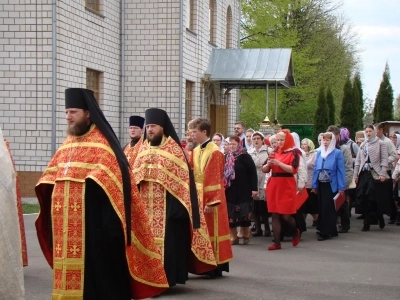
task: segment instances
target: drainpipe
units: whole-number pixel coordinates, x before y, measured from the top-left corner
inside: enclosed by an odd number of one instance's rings
[[[52,120],[51,143],[51,155],[53,156],[56,151],[56,115],[57,109],[56,105],[57,95],[57,37],[57,14],[56,16],[57,10],[57,0],[52,0]]]
[[[122,146],[123,142],[123,136],[124,120],[125,98],[125,0],[121,0],[120,15],[121,20],[120,23],[120,30],[121,64],[120,69],[121,67],[120,74],[121,72],[120,79],[120,114],[119,116],[120,120],[120,124],[119,139]]]
[[[184,26],[183,19],[183,4],[184,6],[183,0],[181,0],[180,3],[180,39],[179,44],[180,42],[179,59],[179,122],[180,122],[179,126],[178,135],[180,139],[183,137],[183,132],[182,127],[184,126],[183,113],[183,98],[182,94],[183,90],[183,82],[182,84],[183,78],[183,24]]]

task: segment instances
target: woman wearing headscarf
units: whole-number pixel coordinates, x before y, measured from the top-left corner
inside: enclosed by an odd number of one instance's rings
[[[253,149],[253,145],[251,137],[252,137],[252,135],[255,131],[254,129],[250,128],[246,130],[245,135],[244,144],[245,142],[245,148],[247,151],[248,152]]]
[[[392,174],[392,179],[394,180],[393,185],[393,192],[392,194],[393,196],[392,213],[388,222],[388,224],[394,224],[394,223],[399,226],[400,226],[400,196],[399,198],[400,192],[400,185],[398,182],[398,177],[400,169],[400,160],[397,160],[397,162],[393,163]],[[396,149],[398,155],[400,158],[400,133],[399,135],[396,131],[392,131],[389,136],[393,143]]]
[[[379,227],[382,229],[386,226],[383,217],[384,213],[390,214],[391,206],[389,199],[387,199],[386,194],[385,181],[388,177],[387,173],[388,159],[388,149],[386,143],[381,140],[376,136],[376,132],[374,126],[368,124],[365,128],[365,140],[360,146],[356,159],[353,177],[356,183],[356,199],[357,203],[361,208],[364,215],[364,223],[362,231],[369,231],[370,229],[371,218],[377,217],[379,223]]]
[[[263,223],[265,228],[264,235],[268,237],[271,233],[268,220],[269,217],[267,207],[265,200],[265,180],[266,174],[262,172],[262,167],[263,163],[267,160],[268,156],[268,147],[264,143],[264,136],[261,132],[257,131],[252,134],[253,148],[249,152],[249,153],[253,160],[256,167],[257,172],[258,186],[258,196],[254,197],[254,205],[253,214],[255,226],[255,231],[251,236],[262,236],[263,232],[261,228],[261,224]]]
[[[337,221],[337,216],[334,198],[338,192],[344,197],[344,193],[346,189],[346,179],[344,159],[342,152],[336,148],[336,140],[335,135],[331,132],[327,132],[322,135],[322,144],[317,154],[313,175],[312,184],[313,192],[318,194],[318,216],[317,229],[319,232],[318,240],[322,241],[334,236],[338,236],[338,233],[336,225]]]
[[[316,152],[314,143],[310,139],[306,138],[302,140],[301,145],[302,150],[305,152],[307,164],[307,180],[306,189],[308,194],[308,198],[305,202],[302,207],[302,211],[304,219],[306,219],[307,214],[311,214],[313,221],[312,226],[315,227],[317,226],[318,214],[318,198],[316,194],[311,192],[312,188],[312,179],[316,158]]]
[[[229,139],[229,145],[230,151],[227,155],[224,171],[224,182],[225,192],[228,208],[228,213],[231,237],[231,244],[236,246],[239,242],[239,238],[237,235],[237,227],[240,227],[243,235],[243,244],[248,244],[250,240],[250,227],[251,223],[249,216],[252,211],[253,198],[258,195],[257,176],[256,168],[252,158],[243,148],[239,137],[235,136],[231,136]]]
[[[295,146],[293,138],[288,129],[282,129],[276,134],[277,148],[269,157],[266,163],[261,170],[265,173],[272,171],[271,177],[268,181],[266,189],[268,210],[272,215],[272,227],[274,235],[274,244],[268,247],[268,250],[276,250],[281,249],[281,218],[289,225],[292,231],[292,245],[297,246],[300,241],[300,233],[296,228],[296,222],[292,215],[296,213],[296,199],[297,187],[295,178],[299,165],[299,161],[301,158],[294,149]]]
[[[213,142],[219,147],[221,152],[224,153],[224,148],[225,140],[224,136],[220,133],[215,133],[213,137],[212,138],[212,142]]]

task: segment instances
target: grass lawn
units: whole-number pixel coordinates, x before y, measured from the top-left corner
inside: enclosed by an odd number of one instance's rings
[[[25,214],[38,213],[39,211],[39,204],[22,204],[23,213]]]

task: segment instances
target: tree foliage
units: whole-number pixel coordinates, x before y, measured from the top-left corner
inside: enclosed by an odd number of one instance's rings
[[[331,125],[336,124],[335,115],[335,106],[332,92],[330,87],[328,87],[326,98],[328,109],[328,123]]]
[[[377,123],[389,120],[393,120],[393,102],[394,98],[393,93],[393,89],[390,82],[390,75],[389,66],[387,62],[385,68],[383,75],[383,79],[382,80],[376,97],[374,109],[374,122]]]
[[[317,109],[315,110],[314,123],[313,140],[316,146],[317,144],[318,146],[318,137],[319,133],[327,132],[326,131],[327,127],[331,124],[329,124],[329,118],[328,120],[329,115],[328,110],[329,110],[327,102],[325,96],[324,87],[321,85],[319,89],[319,94],[317,104]]]
[[[349,75],[343,87],[343,92],[342,105],[340,114],[341,126],[346,127],[350,132],[350,134],[353,134],[359,129],[357,123],[356,125],[357,120],[356,119],[357,115],[356,110],[358,106],[358,102],[356,100],[353,96],[353,89],[351,81]]]
[[[314,113],[317,106],[318,89],[321,84],[330,87],[334,99],[341,99],[343,92],[342,88],[348,74],[353,73],[357,63],[357,38],[353,33],[348,21],[339,14],[339,0],[282,0],[278,1],[254,0],[242,0],[241,41],[242,48],[291,48],[295,75],[296,87],[292,89],[279,90],[278,99],[278,118],[281,123],[313,123]],[[241,119],[248,123],[254,122],[246,118],[250,115],[255,118],[255,114],[249,114],[250,106],[257,102],[263,102],[265,107],[265,91],[246,90],[241,92]],[[270,99],[274,99],[274,91],[270,91]],[[337,110],[341,107],[338,101],[335,106]],[[270,108],[274,107],[274,101],[270,101]],[[269,117],[273,118],[271,112]],[[256,106],[258,110],[260,106]]]
[[[353,82],[353,97],[356,105],[354,114],[355,118],[354,122],[356,122],[355,126],[358,130],[363,128],[364,107],[363,93],[362,84],[359,71],[354,75]]]

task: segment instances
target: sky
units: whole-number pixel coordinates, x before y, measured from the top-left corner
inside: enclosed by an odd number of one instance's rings
[[[359,35],[359,42],[358,46],[360,50],[361,64],[361,80],[363,84],[363,88],[364,96],[374,101],[380,85],[386,62],[388,61],[391,78],[390,82],[394,91],[394,100],[400,93],[400,0],[342,0],[343,5],[341,9],[344,14],[353,26],[353,31]]]

